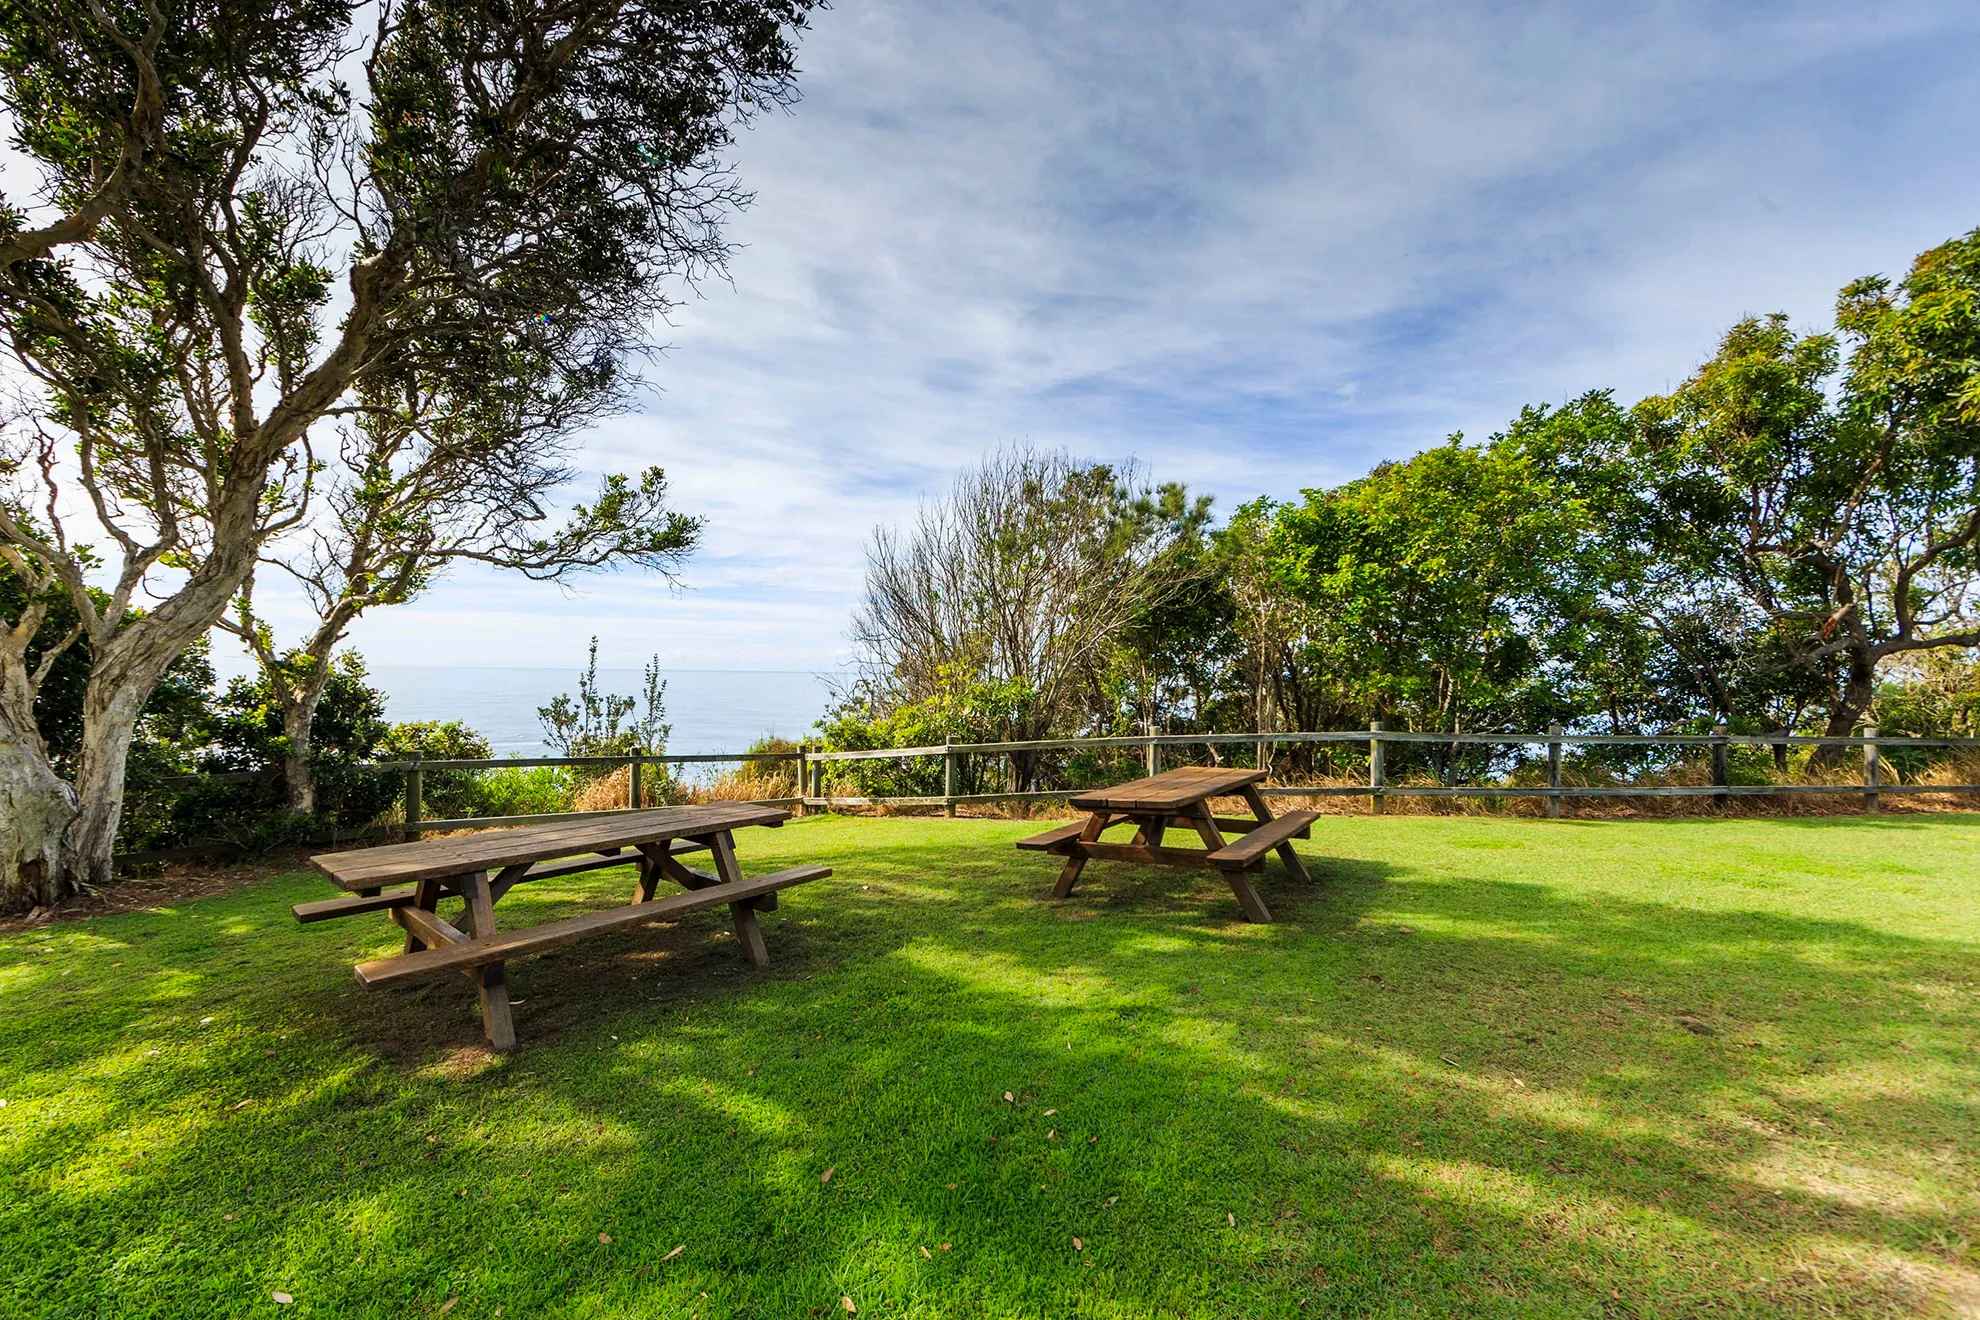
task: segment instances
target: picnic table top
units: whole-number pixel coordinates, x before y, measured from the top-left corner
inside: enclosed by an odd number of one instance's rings
[[[1146,778],[1111,787],[1083,792],[1068,799],[1074,808],[1092,811],[1105,810],[1135,812],[1177,810],[1207,798],[1234,793],[1267,777],[1266,771],[1257,769],[1202,767],[1181,767]]]
[[[779,825],[790,816],[788,810],[745,803],[725,803],[664,807],[634,812],[602,813],[596,818],[489,830],[473,834],[312,856],[309,861],[317,869],[346,890],[360,890],[499,868],[581,853],[605,851],[634,845],[717,833],[757,825]]]

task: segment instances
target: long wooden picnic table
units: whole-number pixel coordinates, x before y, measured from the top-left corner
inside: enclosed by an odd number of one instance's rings
[[[1085,821],[1072,822],[1018,843],[1019,848],[1043,851],[1066,858],[1052,897],[1067,898],[1088,859],[1106,859],[1172,866],[1213,868],[1223,875],[1249,921],[1270,922],[1273,918],[1248,877],[1262,871],[1266,854],[1276,849],[1288,872],[1302,881],[1309,878],[1289,840],[1308,837],[1318,813],[1299,810],[1275,817],[1257,786],[1267,776],[1263,770],[1207,767],[1183,767],[1132,782],[1072,796],[1069,804],[1090,813]],[[1241,796],[1254,819],[1218,817],[1210,809],[1211,798]],[[1164,847],[1164,834],[1170,827],[1191,829],[1204,845],[1201,849]],[[1102,842],[1104,831],[1122,824],[1133,824],[1137,831],[1129,843]],[[1227,843],[1225,834],[1240,836]]]
[[[515,1038],[506,979],[506,961],[600,933],[727,904],[745,954],[759,967],[770,961],[756,914],[777,908],[777,891],[832,874],[827,866],[800,866],[745,880],[733,842],[737,828],[782,825],[789,812],[745,803],[719,803],[599,815],[596,819],[512,828],[314,856],[310,863],[350,894],[294,906],[296,920],[307,923],[384,910],[407,933],[401,954],[357,964],[355,978],[367,990],[459,971],[476,983],[487,1041],[498,1052],[513,1049]],[[493,908],[516,884],[621,865],[634,862],[638,876],[631,903],[507,933],[497,931]],[[466,930],[438,915],[441,898],[461,898]],[[702,850],[712,854],[713,873],[685,865],[678,858]],[[686,891],[655,897],[663,877]]]

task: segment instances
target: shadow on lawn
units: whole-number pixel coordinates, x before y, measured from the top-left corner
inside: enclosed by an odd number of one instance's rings
[[[345,972],[318,941],[235,989],[253,1032],[140,1082],[123,1025],[62,1052],[74,1108],[2,1149],[0,1167],[38,1170],[31,1193],[0,1206],[0,1231],[32,1269],[1,1285],[61,1316],[153,1297],[168,1274],[193,1289],[185,1314],[245,1313],[277,1286],[333,1315],[413,1315],[460,1294],[456,1315],[812,1315],[851,1295],[865,1314],[1203,1316],[1426,1314],[1911,1314],[1972,1288],[1970,1209],[1910,1185],[1928,1166],[1955,1186],[1980,1155],[1968,1003],[1940,1049],[1909,1040],[1904,1024],[1951,1013],[1938,989],[1974,980],[1969,947],[1894,937],[1853,923],[1578,899],[1538,884],[1429,878],[1380,862],[1310,857],[1311,890],[1270,869],[1262,892],[1282,924],[1248,927],[1215,877],[1096,863],[1069,904],[1041,903],[1053,868],[933,842],[840,859],[837,879],[795,891],[765,924],[774,966],[746,969],[717,921],[593,942],[514,969],[523,1052],[501,1063],[448,1053],[473,1038],[472,991],[452,982],[404,995],[329,997]],[[127,1171],[100,1154],[119,1131],[192,1106],[196,1114]],[[617,883],[533,895],[533,921]],[[257,1073],[259,1036],[288,1038],[279,1076]],[[250,1084],[264,1090],[245,1110],[226,1106]],[[216,1264],[172,1276],[186,1252]]]

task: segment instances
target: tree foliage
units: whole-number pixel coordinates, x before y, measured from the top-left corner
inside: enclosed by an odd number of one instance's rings
[[[672,282],[719,270],[727,254],[719,224],[745,197],[722,158],[743,121],[792,97],[795,43],[813,0],[735,0],[695,5],[597,0],[494,7],[471,0],[204,0],[175,4],[22,0],[0,11],[0,94],[39,191],[0,203],[0,332],[26,391],[0,442],[0,558],[33,596],[65,591],[92,649],[83,741],[72,788],[61,785],[32,743],[33,678],[19,637],[0,647],[0,778],[13,822],[71,811],[64,830],[0,828],[0,904],[55,897],[75,879],[107,879],[130,739],[145,698],[171,664],[224,614],[276,538],[308,524],[320,491],[325,424],[343,416],[373,423],[367,434],[416,433],[443,447],[455,437],[563,426],[615,403]],[[541,525],[540,507],[517,499],[481,550],[548,571],[593,543],[642,554],[642,534],[669,535],[667,521],[633,516],[652,485],[614,484],[559,531]],[[365,477],[349,488],[365,500],[391,482]],[[106,555],[98,582],[88,546]]]

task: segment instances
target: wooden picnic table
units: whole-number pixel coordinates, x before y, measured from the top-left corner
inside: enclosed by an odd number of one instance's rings
[[[515,1040],[506,979],[506,960],[606,932],[727,904],[745,953],[756,966],[768,965],[768,955],[756,914],[776,909],[776,891],[831,875],[828,866],[800,866],[745,880],[737,861],[733,831],[752,826],[781,826],[789,812],[745,803],[718,803],[699,806],[668,807],[312,856],[311,864],[348,892],[348,896],[294,906],[296,920],[307,923],[384,910],[406,933],[403,953],[357,964],[354,977],[367,990],[460,971],[476,984],[488,1043],[498,1051],[512,1050]],[[630,903],[516,931],[497,932],[493,908],[516,884],[622,865],[635,862],[639,876]],[[462,899],[465,930],[438,914],[439,901],[452,896]],[[711,853],[714,873],[684,865],[678,858],[701,850]],[[655,897],[663,877],[686,891]]]
[[[1263,870],[1265,855],[1276,848],[1288,872],[1302,881],[1309,878],[1289,840],[1308,837],[1318,813],[1299,810],[1275,817],[1256,786],[1267,776],[1265,770],[1185,766],[1137,781],[1071,796],[1070,805],[1090,813],[1086,821],[1075,821],[1018,843],[1019,848],[1043,851],[1066,858],[1052,897],[1067,898],[1088,859],[1109,859],[1172,866],[1212,868],[1223,874],[1249,921],[1270,923],[1272,916],[1247,877]],[[1251,820],[1215,816],[1209,805],[1211,798],[1240,795],[1254,816]],[[1201,849],[1164,847],[1164,834],[1170,827],[1191,829],[1204,845]],[[1134,838],[1128,843],[1103,843],[1101,835],[1122,823],[1136,826]],[[1227,843],[1226,834],[1240,836]]]

